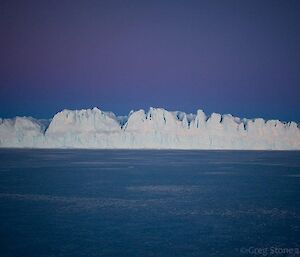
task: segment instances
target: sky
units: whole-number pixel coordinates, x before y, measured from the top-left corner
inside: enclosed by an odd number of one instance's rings
[[[260,1],[216,1],[212,0],[204,1],[162,1],[125,1],[72,0],[50,1],[43,0],[35,1],[0,0],[0,117],[29,116],[40,118],[49,118],[62,109],[77,109],[97,107],[106,111],[112,111],[119,115],[129,114],[129,110],[148,109],[150,106],[195,113],[197,109],[202,109],[208,114],[213,112],[230,113],[236,116],[251,118],[260,117],[268,119],[293,120],[300,122],[300,1]]]

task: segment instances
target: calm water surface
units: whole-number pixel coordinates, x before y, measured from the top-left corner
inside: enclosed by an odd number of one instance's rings
[[[219,256],[300,256],[297,252],[289,252],[273,253],[274,249],[294,251],[300,248],[300,152],[228,151],[164,151],[92,150],[13,150],[5,149],[0,151],[0,256],[40,257],[61,256],[79,257],[108,256],[127,256],[179,257],[192,256],[200,257]]]

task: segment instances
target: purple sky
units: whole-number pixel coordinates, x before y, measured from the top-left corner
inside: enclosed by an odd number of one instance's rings
[[[97,106],[101,109],[113,111],[118,114],[126,114],[132,109],[155,107],[193,112],[200,108],[207,112],[231,113],[238,116],[251,118],[255,117],[274,118],[300,121],[300,1],[210,1],[112,1],[43,1],[6,1],[0,0],[0,117],[10,117],[18,115],[29,115],[41,118],[49,118],[62,109],[88,108]]]

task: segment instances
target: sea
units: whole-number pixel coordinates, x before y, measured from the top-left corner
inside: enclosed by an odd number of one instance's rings
[[[300,151],[198,151],[176,150],[79,150],[1,149],[0,154],[0,257],[94,257],[99,256],[118,257],[198,257],[223,256],[227,257],[242,256],[300,256]]]

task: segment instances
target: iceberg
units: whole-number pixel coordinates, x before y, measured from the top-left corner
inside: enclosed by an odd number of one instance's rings
[[[0,147],[5,148],[80,148],[103,149],[222,149],[257,150],[300,150],[300,129],[298,124],[294,122],[283,122],[278,120],[248,119],[235,117],[229,114],[222,115],[218,113],[213,113],[208,117],[202,110],[198,110],[196,114],[189,114],[179,111],[168,111],[162,108],[150,108],[147,112],[143,110],[131,111],[128,116],[117,116],[111,112],[105,112],[96,107],[92,109],[74,110],[64,110],[58,113],[50,120],[40,120],[29,117],[16,117],[12,119],[0,119]]]

